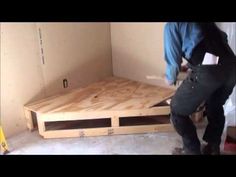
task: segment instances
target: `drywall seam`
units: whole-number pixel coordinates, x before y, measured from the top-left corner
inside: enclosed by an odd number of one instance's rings
[[[40,52],[43,66],[45,64],[44,53],[42,42],[42,35],[41,28],[38,28],[39,41],[40,45]]]
[[[109,27],[110,41],[110,48],[111,52],[110,50],[111,56],[111,65],[112,69],[111,67],[112,71],[112,76],[114,76],[113,65],[113,55],[112,48],[113,50],[112,43],[112,33],[111,35],[112,32],[111,27],[111,23],[109,23]]]
[[[42,36],[42,32],[38,24],[36,22],[35,24],[36,32],[38,37],[38,41],[39,53],[41,61],[40,63],[42,63],[40,66],[40,73],[42,77],[40,78],[43,80],[41,80],[43,87],[42,85],[43,89],[43,93],[45,97],[46,95],[45,80],[44,72],[43,71],[43,67],[42,64],[46,64],[45,63],[45,59],[43,51],[43,47]]]

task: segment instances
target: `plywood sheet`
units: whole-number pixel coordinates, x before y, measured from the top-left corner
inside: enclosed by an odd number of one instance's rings
[[[39,113],[51,113],[74,112],[80,112],[82,113],[87,112],[106,111],[133,110],[144,109],[149,108],[155,105],[172,96],[174,92],[174,90],[152,85],[117,77],[111,77],[102,81],[91,84],[86,87],[82,88],[76,89],[66,94],[57,95],[25,106],[29,110]]]

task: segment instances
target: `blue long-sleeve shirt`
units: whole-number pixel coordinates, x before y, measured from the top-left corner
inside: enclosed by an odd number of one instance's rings
[[[196,23],[174,22],[170,22],[165,25],[164,32],[164,55],[167,64],[166,73],[166,77],[168,81],[172,84],[177,80],[177,76],[180,70],[182,61],[182,57],[183,57],[187,60],[191,59],[193,49],[200,43],[203,38],[203,35],[200,29]]]

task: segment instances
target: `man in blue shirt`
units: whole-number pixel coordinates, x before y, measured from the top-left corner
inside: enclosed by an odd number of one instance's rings
[[[178,134],[182,137],[183,143],[183,148],[181,149],[176,148],[173,154],[201,154],[200,143],[196,132],[196,128],[190,118],[190,115],[195,112],[198,107],[205,101],[206,111],[208,122],[203,138],[207,143],[203,150],[202,154],[220,154],[220,150],[221,136],[223,131],[225,120],[223,106],[231,93],[236,83],[236,59],[235,55],[227,43],[227,35],[223,32],[213,23],[194,23],[174,22],[172,23],[166,23],[164,31],[164,50],[167,67],[166,72],[166,82],[169,86],[175,84],[178,74],[181,69],[182,58],[186,59],[191,70],[191,72],[177,90],[171,101],[171,121]]]

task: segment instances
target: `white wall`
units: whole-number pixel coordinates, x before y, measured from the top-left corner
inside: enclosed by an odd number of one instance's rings
[[[111,23],[111,33],[112,49],[113,71],[114,75],[152,84],[157,84],[161,85],[166,86],[163,80],[148,80],[145,76],[150,75],[158,76],[160,77],[165,74],[165,70],[166,64],[164,60],[163,37],[163,31],[165,23],[157,22],[159,23]]]
[[[228,41],[230,46],[235,53],[236,53],[236,22],[218,22],[217,24],[220,28],[222,30],[227,33],[228,37]]]

